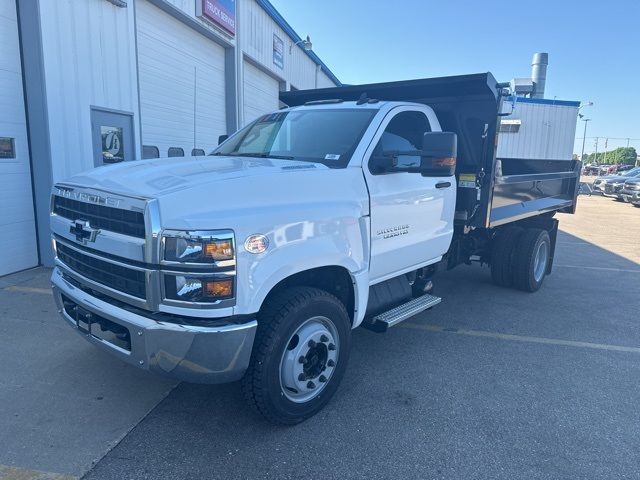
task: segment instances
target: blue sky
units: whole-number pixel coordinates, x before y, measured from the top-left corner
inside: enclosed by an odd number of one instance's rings
[[[581,109],[592,121],[588,124],[586,152],[594,150],[594,136],[632,138],[631,144],[640,152],[640,0],[610,0],[605,2],[590,0],[537,0],[533,2],[511,2],[488,0],[269,0],[303,38],[309,33],[315,51],[343,83],[364,83],[490,71],[500,81],[529,76],[532,53],[541,51],[549,53],[549,67],[545,97],[570,100],[593,101],[594,106]],[[583,124],[579,122],[575,152],[581,151]],[[609,149],[626,145],[626,140],[609,139]],[[599,152],[604,148],[604,138],[599,141]]]

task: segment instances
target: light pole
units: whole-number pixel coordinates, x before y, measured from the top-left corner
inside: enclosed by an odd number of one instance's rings
[[[584,157],[585,144],[586,138],[587,122],[591,120],[592,119],[585,119],[583,115],[579,113],[581,108],[588,106],[592,106],[594,102],[590,101],[586,103],[581,103],[579,107],[578,108],[578,115],[581,120],[585,122],[582,149],[580,160],[583,161]]]
[[[585,143],[586,139],[587,123],[587,122],[591,120],[592,119],[586,118],[581,118],[581,119],[584,123],[584,132],[583,137],[582,150],[580,160],[583,161],[584,157]]]

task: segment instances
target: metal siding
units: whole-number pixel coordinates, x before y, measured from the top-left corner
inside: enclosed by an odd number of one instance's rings
[[[103,0],[84,0],[80,2],[68,0],[51,1],[40,0],[43,57],[48,109],[53,178],[56,181],[93,167],[90,107],[95,106],[138,114],[137,79],[136,68],[133,6],[119,8]],[[139,139],[138,122],[134,117],[134,137]],[[136,141],[136,157],[140,158],[139,147]]]
[[[0,0],[0,137],[14,137],[16,159],[0,159],[0,203],[2,207],[0,218],[0,276],[37,265],[38,261],[33,209],[30,170],[23,91],[21,63],[15,0]]]
[[[294,43],[289,36],[269,15],[264,9],[253,0],[239,0],[236,5],[239,10],[238,26],[239,30],[238,35],[241,49],[247,55],[279,78],[284,79],[298,89],[308,89],[316,87],[316,63],[312,61],[300,46],[294,46],[289,54],[290,46]],[[284,69],[280,68],[273,63],[273,37],[275,33],[284,43]],[[318,76],[318,86],[335,86],[324,73],[320,72]]]
[[[138,43],[142,132],[142,144],[158,146],[161,157],[166,156],[169,147],[182,147],[188,156],[193,148],[201,148],[208,152],[217,145],[218,136],[226,133],[225,78],[225,49],[148,2],[142,1],[137,4]],[[194,114],[195,118],[195,142],[194,137]]]
[[[245,60],[243,69],[244,75],[243,90],[244,88],[244,124],[249,123],[259,116],[273,111],[279,109],[279,81],[275,79],[255,66]]]
[[[516,108],[512,115],[501,118],[508,119],[520,119],[522,123],[517,133],[499,133],[497,152],[497,157],[512,158],[562,159],[568,160],[572,158],[577,116],[577,106],[572,106],[542,103],[516,102]]]

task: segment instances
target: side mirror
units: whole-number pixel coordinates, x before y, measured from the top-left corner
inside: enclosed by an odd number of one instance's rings
[[[423,137],[421,171],[422,176],[451,176],[455,174],[457,154],[457,135],[452,132],[426,132]]]
[[[218,138],[218,145],[222,144],[225,141],[229,138],[229,135],[225,135],[227,134],[223,135],[220,135]]]
[[[379,174],[402,172],[411,173],[419,173],[424,176],[442,177],[455,175],[457,151],[457,134],[450,132],[428,132],[424,134],[422,150],[392,151],[385,151],[380,154],[371,157],[370,166],[372,173]]]

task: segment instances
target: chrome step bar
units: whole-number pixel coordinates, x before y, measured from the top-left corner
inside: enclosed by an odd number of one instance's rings
[[[443,299],[429,294],[424,295],[413,299],[407,302],[375,316],[369,321],[363,324],[365,327],[378,332],[384,332],[389,328],[407,319],[432,307],[440,303]]]

